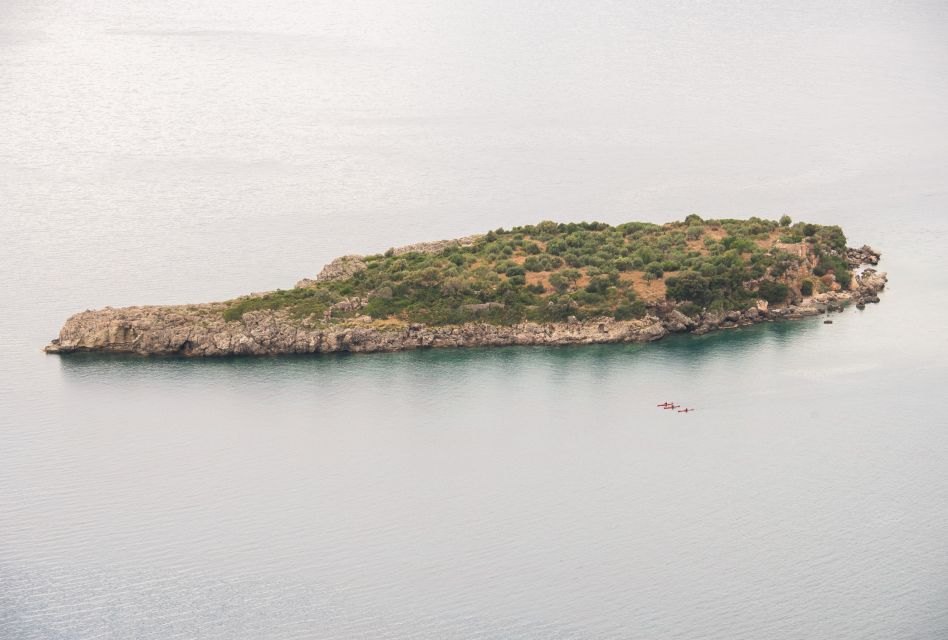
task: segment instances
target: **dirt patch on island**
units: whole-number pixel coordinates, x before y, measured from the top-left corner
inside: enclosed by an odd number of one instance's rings
[[[551,272],[546,271],[540,272],[532,272],[528,271],[525,276],[526,282],[529,285],[533,285],[540,284],[549,291],[553,288],[549,285],[549,276]]]
[[[656,302],[664,300],[666,296],[666,286],[664,277],[674,276],[678,272],[667,272],[662,279],[655,279],[650,282],[646,281],[644,272],[639,271],[620,272],[620,280],[632,284],[633,289],[639,298],[647,302]]]

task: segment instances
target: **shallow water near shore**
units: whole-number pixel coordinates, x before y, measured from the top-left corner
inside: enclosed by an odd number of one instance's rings
[[[932,4],[766,5],[737,12],[728,5],[568,5],[525,8],[373,3],[284,5],[265,11],[247,3],[166,3],[163,12],[116,3],[14,2],[0,12],[0,195],[0,288],[6,305],[0,317],[0,638],[163,638],[934,638],[948,635],[948,424],[942,406],[948,353],[944,247],[948,245],[948,14]],[[383,354],[200,360],[40,353],[71,312],[107,305],[201,302],[290,285],[335,256],[551,219],[671,220],[696,212],[707,217],[779,216],[842,225],[852,243],[880,248],[890,280],[880,304],[810,319],[632,345],[436,350]],[[667,399],[698,409],[687,416],[655,407]]]

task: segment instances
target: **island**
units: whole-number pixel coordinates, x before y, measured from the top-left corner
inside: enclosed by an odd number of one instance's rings
[[[867,246],[850,249],[840,226],[765,219],[708,219],[692,214],[682,221],[660,224],[633,222],[613,226],[597,222],[559,223],[548,221],[456,239],[405,246],[372,255],[347,255],[333,260],[314,278],[303,278],[292,289],[255,293],[221,303],[90,309],[68,318],[58,337],[44,348],[47,353],[101,352],[172,356],[224,356],[397,351],[417,348],[648,342],[676,333],[704,334],[712,331],[842,311],[843,305],[876,303],[888,277],[875,269],[881,254]]]

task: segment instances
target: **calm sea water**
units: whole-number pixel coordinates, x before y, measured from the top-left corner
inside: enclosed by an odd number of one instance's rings
[[[948,241],[948,10],[943,2],[894,3],[331,2],[4,0],[0,13],[0,637],[14,639],[141,638],[944,638],[948,637],[948,454],[945,248]],[[880,247],[891,282],[881,305],[836,315],[832,326],[815,320],[630,346],[439,351],[361,356],[203,361],[44,356],[40,350],[72,312],[107,305],[204,301],[290,285],[336,255],[550,219],[671,220],[693,212],[713,216],[781,215],[844,226],[853,243]],[[699,408],[687,417],[654,408],[668,398]]]

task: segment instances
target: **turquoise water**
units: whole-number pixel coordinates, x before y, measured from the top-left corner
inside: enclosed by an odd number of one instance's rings
[[[494,5],[277,3],[166,3],[160,9],[117,2],[11,2],[0,11],[0,203],[0,638],[80,638],[935,638],[948,636],[948,426],[942,401],[948,352],[944,248],[948,242],[948,14],[937,4],[756,5],[738,10],[725,3]],[[852,243],[879,247],[891,279],[881,304],[816,319],[636,345],[454,350],[306,358],[197,360],[45,356],[40,350],[73,311],[107,305],[203,301],[290,285],[334,256],[546,219],[670,220],[693,212],[713,216],[781,215],[844,226]],[[687,416],[655,408],[666,399],[698,408]]]

